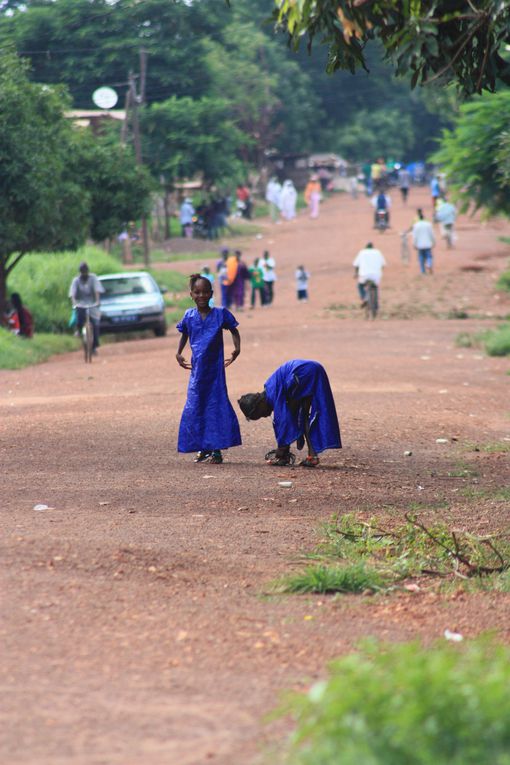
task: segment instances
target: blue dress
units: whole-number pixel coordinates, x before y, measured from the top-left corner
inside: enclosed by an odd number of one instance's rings
[[[219,450],[242,444],[238,420],[228,397],[224,364],[223,330],[233,329],[239,325],[234,316],[226,308],[213,308],[203,320],[196,308],[186,311],[176,328],[181,332],[187,332],[192,353],[192,366],[187,395],[187,399],[180,422],[178,441],[178,452],[186,452]]]
[[[278,446],[290,445],[300,437],[304,436],[305,413],[300,406],[294,414],[289,407],[289,399],[299,401],[305,398],[311,398],[310,412],[308,416],[310,427],[310,441],[316,452],[320,453],[326,449],[341,448],[340,430],[333,396],[326,372],[322,365],[314,361],[297,359],[285,363],[274,372],[265,383],[266,398],[273,409],[273,426]]]

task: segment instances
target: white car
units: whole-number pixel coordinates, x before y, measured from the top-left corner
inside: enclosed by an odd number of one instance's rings
[[[134,330],[152,330],[156,336],[165,336],[167,329],[165,314],[165,305],[162,290],[149,273],[142,271],[103,275],[98,277],[105,291],[101,294],[100,307],[101,312],[100,329],[101,333],[122,332]]]

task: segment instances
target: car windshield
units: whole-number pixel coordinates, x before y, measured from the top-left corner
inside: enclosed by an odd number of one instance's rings
[[[112,297],[132,295],[152,293],[155,291],[152,281],[145,275],[133,276],[120,277],[102,280],[102,285],[104,288],[104,297]]]

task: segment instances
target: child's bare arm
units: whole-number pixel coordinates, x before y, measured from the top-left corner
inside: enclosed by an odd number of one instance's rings
[[[229,359],[225,360],[224,366],[226,367],[233,363],[240,353],[240,348],[241,344],[240,335],[238,330],[239,329],[235,328],[230,330],[233,340],[234,345],[234,349]]]
[[[181,336],[178,348],[176,355],[176,360],[180,366],[186,369],[191,369],[192,365],[186,361],[182,355],[182,352],[188,340],[188,334],[184,331]]]

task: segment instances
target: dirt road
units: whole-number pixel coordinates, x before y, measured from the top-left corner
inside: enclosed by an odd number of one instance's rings
[[[106,345],[89,369],[75,353],[20,372],[0,372],[0,450],[2,469],[2,576],[0,759],[10,765],[251,765],[280,730],[261,722],[285,688],[302,687],[323,673],[328,659],[351,649],[362,636],[373,635],[390,641],[440,637],[445,628],[460,630],[468,637],[490,627],[510,639],[509,595],[426,591],[381,597],[267,597],[270,581],[300,565],[301,554],[315,547],[321,524],[335,514],[350,512],[398,521],[409,508],[417,506],[475,531],[501,527],[508,519],[508,506],[491,498],[492,490],[509,482],[509,360],[485,357],[480,350],[456,347],[456,335],[494,326],[494,317],[510,313],[510,300],[494,290],[494,279],[507,263],[508,248],[498,240],[510,227],[461,220],[457,249],[449,252],[439,243],[434,277],[420,277],[414,253],[408,267],[401,262],[399,232],[411,222],[418,202],[428,205],[426,191],[413,191],[408,210],[395,197],[392,229],[382,235],[371,232],[372,212],[366,200],[342,196],[326,201],[317,222],[302,213],[293,224],[265,225],[263,238],[243,243],[247,262],[267,248],[277,260],[276,305],[239,314],[243,354],[227,372],[231,399],[258,388],[278,365],[289,358],[313,358],[323,363],[329,373],[340,417],[344,450],[325,454],[317,471],[275,469],[265,466],[262,455],[273,445],[271,422],[242,423],[243,447],[229,451],[225,465],[193,465],[191,456],[174,452],[188,376],[175,362],[176,336]],[[350,263],[369,238],[381,247],[388,261],[382,289],[382,315],[376,322],[366,322],[360,312]],[[301,262],[312,273],[309,303],[297,305],[292,274]],[[469,502],[467,488],[486,490]],[[291,477],[292,489],[281,489],[277,481]]]

